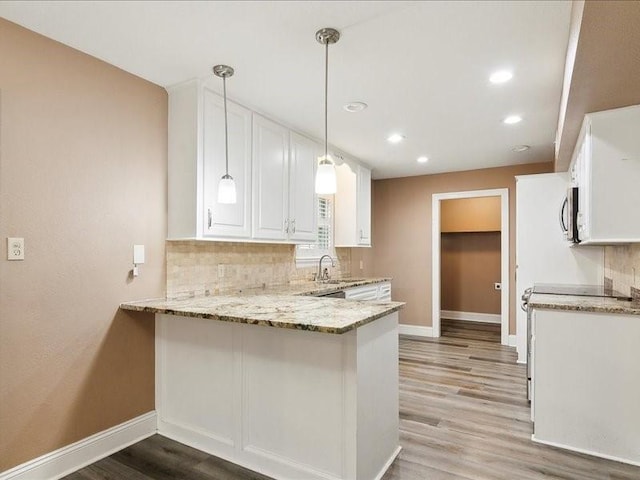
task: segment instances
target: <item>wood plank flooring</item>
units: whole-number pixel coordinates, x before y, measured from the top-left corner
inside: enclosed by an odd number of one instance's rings
[[[443,336],[439,339],[404,336],[400,338],[400,443],[404,449],[382,480],[640,480],[640,468],[536,444],[530,440],[531,425],[526,397],[525,366],[516,364],[515,348],[500,346],[500,331],[498,325],[443,320],[441,325]],[[66,480],[171,480],[175,479],[212,480],[268,480],[268,478],[158,435],[155,435],[65,477]]]

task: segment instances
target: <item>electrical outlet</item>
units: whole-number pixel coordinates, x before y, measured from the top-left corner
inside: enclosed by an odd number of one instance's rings
[[[494,284],[494,289],[497,290],[501,290],[501,283],[497,282],[495,283]]]
[[[7,260],[24,260],[24,238],[12,237],[7,237]]]
[[[223,264],[219,264],[218,267],[218,278],[224,278],[225,274],[225,265]]]
[[[359,265],[360,270],[362,270],[364,268],[364,264],[363,260],[360,260]]]

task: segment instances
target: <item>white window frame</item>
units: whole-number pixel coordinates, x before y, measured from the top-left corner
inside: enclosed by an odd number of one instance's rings
[[[334,196],[318,196],[318,229],[316,233],[318,235],[321,227],[326,226],[330,229],[328,237],[329,244],[328,248],[319,248],[317,240],[314,244],[302,244],[296,245],[296,266],[305,266],[316,265],[320,258],[324,255],[329,255],[336,259],[334,236]],[[328,218],[323,218],[321,214],[321,201],[325,200],[329,203],[328,214]]]

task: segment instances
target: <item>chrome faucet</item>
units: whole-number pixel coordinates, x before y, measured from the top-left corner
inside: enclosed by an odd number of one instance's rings
[[[333,258],[330,255],[326,254],[320,258],[318,266],[318,271],[316,275],[316,281],[320,281],[327,280],[329,279],[329,275],[328,270],[326,267],[323,272],[322,268],[322,262],[325,258],[329,258],[331,261],[331,266],[335,268],[335,263]]]

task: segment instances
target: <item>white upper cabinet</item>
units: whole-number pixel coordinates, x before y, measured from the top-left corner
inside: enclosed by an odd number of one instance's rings
[[[253,119],[253,182],[254,186],[253,211],[253,237],[262,240],[275,240],[297,242],[314,242],[317,234],[317,211],[315,189],[315,173],[319,148],[317,143],[255,113]]]
[[[168,104],[168,239],[195,238],[202,232],[203,224],[203,195],[201,177],[202,163],[201,159],[202,149],[199,143],[201,123],[199,119],[199,87],[198,82],[194,80],[169,89]]]
[[[356,210],[358,231],[357,232],[359,245],[371,245],[371,170],[358,165],[357,174],[357,186],[356,190],[357,206]]]
[[[168,143],[168,239],[200,238],[247,239],[251,234],[251,112],[232,102],[228,101],[229,135],[229,172],[236,182],[237,202],[234,206],[217,204],[217,191],[219,180],[225,172],[223,99],[197,79],[169,88]]]
[[[224,102],[222,97],[205,88],[203,92],[204,97],[203,120],[204,130],[203,134],[204,182],[203,188],[204,196],[204,236],[249,238],[251,234],[251,140],[252,117],[251,111],[230,101],[227,102],[228,122],[229,174],[235,179],[237,200],[235,204],[218,204],[218,184],[225,172]]]
[[[237,191],[237,203],[229,205],[217,203],[219,181],[225,173],[224,98],[214,91],[220,82],[213,78],[205,81],[193,80],[169,88],[168,189],[168,238],[289,243],[314,243],[317,239],[317,196],[315,192],[315,175],[318,158],[322,151],[319,143],[229,100],[227,104],[228,124],[229,174],[234,178]],[[355,164],[343,188],[345,192],[337,195],[349,204],[350,225],[343,231],[350,236],[343,245],[370,245],[370,216],[371,174],[368,169]]]
[[[347,161],[341,165],[336,166],[337,180],[337,192],[335,196],[335,247],[371,246],[371,171],[360,165],[352,165]]]
[[[571,168],[579,189],[578,221],[579,237],[582,244],[610,244],[640,242],[640,105],[618,109],[605,111],[586,115],[574,154]]]
[[[317,167],[317,160],[320,154],[321,146],[312,140],[291,131],[290,136],[289,174],[289,205],[288,209],[289,223],[289,239],[297,241],[315,242],[317,235],[317,199],[315,193],[315,175]]]
[[[288,173],[289,151],[289,133],[288,129],[259,115],[253,114],[253,181],[254,187],[253,210],[253,237],[258,239],[271,240],[287,240],[289,227],[289,220],[287,212],[288,204]]]

